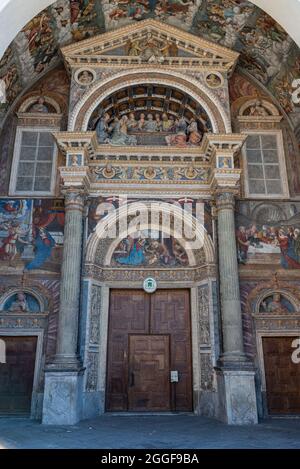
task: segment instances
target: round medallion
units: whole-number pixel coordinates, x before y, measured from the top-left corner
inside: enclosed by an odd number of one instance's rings
[[[144,280],[143,287],[145,292],[148,293],[154,293],[157,289],[157,283],[155,279],[151,278],[148,278]]]
[[[189,167],[185,169],[185,176],[186,178],[191,180],[196,178],[197,176],[197,172],[193,167]]]
[[[94,70],[88,69],[79,69],[75,74],[75,79],[78,84],[83,86],[87,86],[92,84],[95,80],[96,78],[96,74]]]
[[[215,73],[209,73],[206,77],[205,79],[206,83],[210,88],[214,88],[215,89],[221,87],[223,83],[223,80],[222,75]]]
[[[111,179],[115,177],[116,175],[116,171],[111,165],[107,165],[103,170],[102,172],[103,176],[107,179]]]
[[[144,177],[149,180],[153,179],[157,176],[157,172],[155,168],[150,167],[144,170]]]

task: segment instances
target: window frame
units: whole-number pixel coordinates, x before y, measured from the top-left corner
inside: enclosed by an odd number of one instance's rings
[[[51,133],[61,130],[57,127],[39,126],[18,126],[16,132],[11,172],[10,178],[9,193],[10,196],[53,196],[55,191],[57,165],[58,149],[54,139],[54,149],[52,157],[52,170],[50,184],[50,191],[33,191],[35,190],[27,191],[18,191],[16,187],[17,183],[21,152],[21,145],[23,132],[28,131],[37,133],[42,132],[46,132]]]
[[[249,189],[249,177],[247,155],[247,141],[243,147],[242,152],[244,179],[244,187],[245,197],[251,199],[285,199],[289,198],[289,189],[285,156],[283,136],[281,129],[256,129],[254,130],[243,130],[242,134],[243,133],[249,135],[268,135],[276,137],[278,153],[278,163],[280,175],[280,180],[282,184],[282,194],[271,194],[251,193]]]

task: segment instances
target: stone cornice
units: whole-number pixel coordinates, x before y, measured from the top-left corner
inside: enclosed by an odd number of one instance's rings
[[[130,41],[140,40],[148,34],[151,33],[153,37],[162,41],[171,41],[181,50],[186,52],[190,55],[177,57],[165,57],[163,64],[157,64],[158,67],[166,67],[186,70],[190,68],[201,70],[210,70],[231,72],[235,66],[239,56],[238,53],[172,26],[153,19],[149,19],[82,41],[78,44],[73,44],[62,48],[61,51],[68,68],[88,66],[105,68],[134,66],[138,68],[140,66],[145,66],[145,62],[142,61],[140,57],[132,56],[123,56],[121,57],[114,53],[114,49],[125,45]]]

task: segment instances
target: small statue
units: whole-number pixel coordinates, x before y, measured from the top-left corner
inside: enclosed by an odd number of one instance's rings
[[[160,114],[156,113],[155,115],[156,131],[160,132],[161,130],[162,132],[162,123],[161,119]]]
[[[145,118],[145,114],[143,113],[141,113],[140,116],[138,123],[138,130],[143,131],[145,128],[146,123]]]
[[[32,106],[29,112],[36,113],[34,112],[41,113],[49,113],[49,111],[46,105],[45,104],[45,99],[44,97],[40,97],[36,103]]]
[[[250,108],[249,116],[256,116],[263,117],[268,116],[268,114],[266,110],[263,106],[261,101],[260,100],[256,100],[255,102]]]
[[[153,118],[153,116],[150,112],[147,116],[147,120],[144,127],[146,132],[155,132],[157,128],[156,122]]]
[[[129,116],[128,122],[127,126],[128,130],[134,130],[136,129],[138,124],[135,118],[135,114],[134,113],[130,113]]]
[[[193,117],[190,122],[190,124],[187,129],[187,131],[189,135],[188,143],[193,146],[195,145],[199,145],[202,139],[202,135],[200,133],[198,129],[198,125],[195,119]]]
[[[110,115],[108,113],[104,113],[104,114],[99,120],[96,127],[96,132],[99,144],[100,143],[108,143],[109,135],[108,130],[108,123],[110,119]]]
[[[168,116],[167,113],[163,113],[162,116],[162,127],[163,131],[168,132],[166,131],[170,131],[170,127],[172,126],[172,122],[170,121]]]

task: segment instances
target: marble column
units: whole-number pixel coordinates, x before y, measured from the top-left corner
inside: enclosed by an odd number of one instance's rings
[[[227,362],[246,361],[243,343],[242,320],[238,268],[235,229],[235,221],[234,216],[235,198],[233,192],[222,192],[217,194],[218,232],[219,269],[220,279],[220,288],[222,321],[223,347],[222,361]]]
[[[83,193],[73,192],[67,192],[65,196],[65,219],[64,248],[61,278],[60,297],[60,305],[57,344],[55,363],[61,365],[65,368],[76,370],[80,365],[79,359],[77,353],[78,324],[79,310],[82,251],[83,217],[84,201],[84,197]]]
[[[43,409],[43,424],[63,425],[74,424],[80,420],[81,413],[82,378],[83,372],[77,349],[80,291],[82,247],[84,194],[81,190],[70,190],[65,192],[65,226],[63,259],[61,276],[60,303],[56,354],[52,363],[47,366],[45,376],[45,387]]]
[[[219,400],[219,418],[229,424],[252,424],[257,423],[257,408],[254,378],[255,374],[253,364],[246,356],[244,352],[242,322],[242,317],[236,244],[234,210],[235,206],[235,199],[234,192],[222,189],[216,193],[218,217],[218,238],[219,270],[221,305],[223,352],[220,358],[217,373]]]

